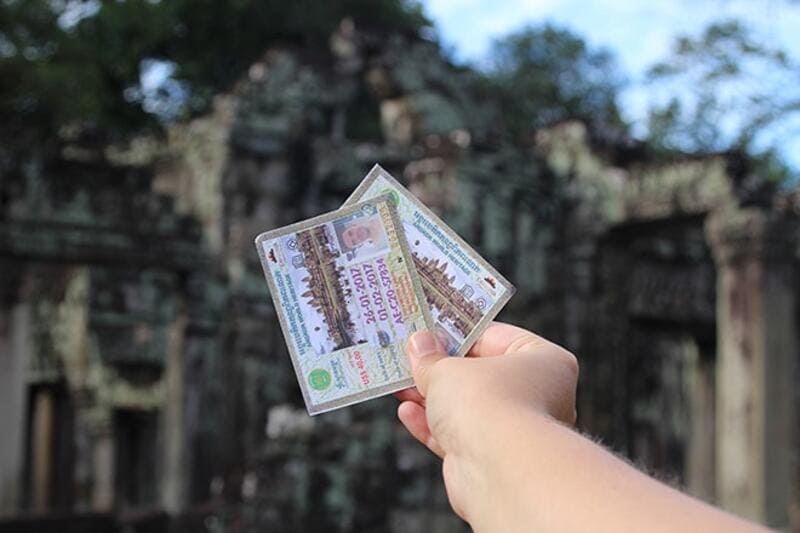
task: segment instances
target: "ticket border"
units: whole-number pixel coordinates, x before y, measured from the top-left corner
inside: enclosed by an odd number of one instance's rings
[[[422,314],[425,327],[430,330],[433,323],[426,297],[422,288],[421,281],[414,265],[402,222],[390,194],[386,193],[364,201],[349,204],[333,211],[259,234],[254,241],[269,289],[270,294],[289,353],[292,364],[308,413],[312,416],[379,397],[414,386],[412,377],[356,393],[323,403],[312,404],[305,380],[300,371],[299,356],[290,337],[285,311],[276,296],[278,292],[272,278],[262,243],[284,235],[320,225],[357,212],[365,205],[376,206],[383,202],[387,203],[392,220],[399,237],[400,249],[408,268],[414,292]]]
[[[346,207],[359,202],[368,189],[378,177],[382,177],[395,187],[398,193],[402,194],[452,238],[459,245],[478,263],[490,273],[500,283],[506,288],[505,294],[489,309],[475,328],[464,340],[463,346],[454,356],[463,357],[472,347],[479,337],[491,324],[493,320],[516,292],[516,287],[512,284],[478,253],[437,215],[379,164],[375,164],[362,181],[345,201],[341,207]],[[427,306],[427,296],[425,301]],[[384,195],[374,197],[377,198]]]

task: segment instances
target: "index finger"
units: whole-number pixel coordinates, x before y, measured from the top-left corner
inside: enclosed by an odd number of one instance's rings
[[[476,357],[488,357],[506,354],[537,346],[549,344],[547,340],[525,329],[509,324],[494,321],[478,339],[469,351],[467,356]]]

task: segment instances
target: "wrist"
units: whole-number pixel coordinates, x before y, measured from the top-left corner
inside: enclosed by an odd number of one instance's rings
[[[470,524],[476,532],[489,531],[526,531],[537,530],[533,526],[539,518],[542,503],[541,484],[537,482],[541,475],[530,468],[534,456],[543,454],[536,442],[541,435],[551,432],[555,427],[563,425],[550,414],[539,406],[517,402],[508,402],[499,413],[487,418],[482,436],[476,437],[463,456],[459,458],[472,483],[469,514],[472,519]]]

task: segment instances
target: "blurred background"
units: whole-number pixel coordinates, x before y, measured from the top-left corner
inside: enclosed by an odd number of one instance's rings
[[[798,174],[800,162],[800,3],[789,0],[560,0],[466,1],[345,0],[334,2],[255,0],[0,0],[0,532],[467,532],[448,507],[437,460],[409,437],[395,420],[395,400],[386,398],[312,418],[307,417],[252,242],[257,233],[337,208],[376,161],[402,180],[519,288],[501,319],[524,325],[567,346],[580,358],[579,427],[650,473],[729,510],[784,530],[800,530],[798,414]]]

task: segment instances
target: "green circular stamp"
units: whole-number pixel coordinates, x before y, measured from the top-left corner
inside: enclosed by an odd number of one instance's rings
[[[320,368],[318,368],[311,371],[308,377],[309,385],[315,390],[321,391],[326,389],[330,386],[331,382],[331,376],[329,372]]]
[[[388,188],[386,188],[381,191],[383,193],[389,193],[392,201],[393,202],[395,206],[399,206],[400,201],[399,194],[395,190]]]

